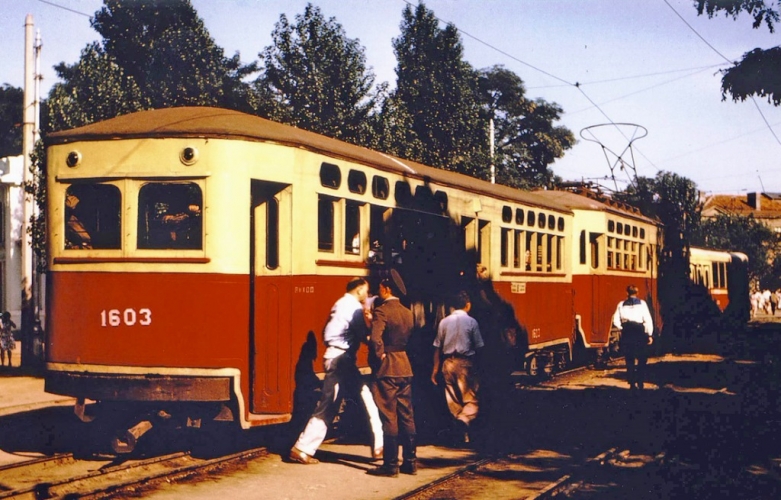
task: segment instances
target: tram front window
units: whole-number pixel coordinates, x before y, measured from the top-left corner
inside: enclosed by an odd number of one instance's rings
[[[121,197],[119,189],[115,185],[103,184],[75,184],[68,187],[65,194],[65,249],[121,249],[120,227]]]
[[[143,185],[139,192],[138,249],[202,249],[202,195],[200,187],[194,183],[151,183]]]

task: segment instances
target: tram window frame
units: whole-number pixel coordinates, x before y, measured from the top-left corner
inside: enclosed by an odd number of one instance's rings
[[[537,224],[538,228],[543,229],[545,228],[546,221],[546,217],[544,213],[543,214],[542,212],[538,214]]]
[[[515,220],[516,224],[521,225],[525,224],[524,223],[524,219],[525,211],[522,209],[516,209],[515,214]]]
[[[413,200],[412,191],[410,184],[404,181],[398,180],[395,184],[395,191],[394,195],[396,203],[400,205],[407,205]]]
[[[579,263],[584,266],[587,262],[586,239],[586,230],[581,230],[579,241]]]
[[[548,229],[550,230],[554,230],[556,227],[556,220],[555,216],[549,214],[548,217]]]
[[[536,259],[535,255],[536,249],[536,240],[535,233],[531,231],[527,231],[525,239],[524,258],[524,270],[529,272],[533,272],[533,263]]]
[[[564,236],[556,236],[556,270],[560,272],[563,268],[563,256]]]
[[[603,234],[599,233],[589,233],[589,242],[591,254],[591,269],[600,269],[600,240]]]
[[[322,162],[320,168],[319,175],[321,186],[332,189],[337,189],[341,186],[342,178],[341,170],[339,166],[328,162]]]
[[[503,206],[502,211],[502,222],[507,223],[511,223],[512,221],[512,211],[511,207],[507,206]]]
[[[338,199],[330,196],[318,194],[318,217],[317,215],[318,225],[317,236],[318,240],[317,247],[318,252],[321,252],[334,254],[336,251],[335,246],[336,234],[336,221],[337,205]],[[330,213],[324,213],[323,208],[330,205]]]
[[[389,198],[390,192],[390,184],[388,178],[378,175],[374,175],[372,179],[372,196],[378,199],[385,200]]]
[[[278,269],[280,262],[279,258],[280,254],[280,222],[279,218],[280,212],[280,203],[276,196],[267,199],[265,212],[266,218],[266,222],[265,226],[266,232],[266,264],[266,268],[270,270]]]
[[[532,227],[534,227],[536,220],[536,215],[534,211],[532,210],[528,210],[526,220],[527,218],[527,226]]]
[[[638,227],[636,226],[632,226],[632,237],[637,238],[638,236]]]
[[[615,222],[612,220],[608,220],[607,225],[608,232],[615,232]]]
[[[510,236],[512,229],[503,227],[502,226],[500,236],[501,241],[500,244],[500,266],[505,268],[509,267],[510,240]]]
[[[558,231],[564,231],[565,227],[565,222],[563,217],[559,217],[558,220],[558,225],[557,227]]]
[[[546,253],[546,239],[544,233],[535,233],[536,237],[535,240],[535,244],[536,252],[535,250],[534,270],[537,272],[544,272],[544,257]]]
[[[478,219],[478,229],[477,254],[480,263],[487,265],[490,263],[491,251],[491,223],[487,220]]]
[[[645,229],[641,227],[639,230],[639,236],[641,239],[645,239]]]
[[[138,190],[137,241],[136,246],[138,250],[203,250],[203,190],[197,182],[145,182]]]
[[[106,183],[80,183],[69,185],[65,191],[64,198],[63,245],[66,250],[122,250],[122,213],[123,199],[122,192],[117,185]]]
[[[620,235],[623,235],[624,233],[624,224],[621,222],[617,222],[616,225],[616,230],[615,232]]]
[[[392,214],[392,209],[388,207],[371,204],[369,211],[369,250],[367,259],[369,263],[380,264],[384,264],[386,260],[386,248],[388,244],[388,239],[386,233],[386,225]]]
[[[434,193],[434,198],[438,204],[439,208],[442,213],[446,213],[448,209],[448,194],[444,191],[439,190]]]
[[[544,271],[546,272],[553,272],[554,256],[555,235],[550,234],[546,234],[545,241],[546,246],[545,253],[546,255]]]
[[[365,172],[358,170],[350,169],[348,173],[348,190],[353,193],[361,195],[365,193],[367,185],[367,177]]]
[[[513,267],[516,269],[520,269],[522,265],[523,246],[524,238],[524,231],[516,229],[513,234]]]
[[[357,256],[362,255],[363,240],[361,223],[363,207],[366,203],[354,200],[344,199],[344,210],[343,225],[344,253],[346,256],[350,255]]]

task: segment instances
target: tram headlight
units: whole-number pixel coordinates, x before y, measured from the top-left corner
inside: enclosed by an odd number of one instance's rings
[[[82,157],[81,153],[77,151],[71,151],[66,158],[66,165],[71,168],[73,168],[80,164]]]
[[[198,149],[189,145],[188,147],[183,148],[179,155],[181,163],[187,166],[193,165],[198,161],[199,157]]]

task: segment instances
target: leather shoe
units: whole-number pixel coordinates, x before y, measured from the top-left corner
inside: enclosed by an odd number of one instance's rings
[[[294,446],[289,453],[289,461],[307,465],[319,464],[319,460],[318,460],[304,452]]]
[[[367,474],[375,476],[388,477],[398,477],[399,471],[398,466],[383,465],[367,471]]]
[[[371,456],[373,460],[378,460],[383,458],[383,454],[384,448],[380,447],[376,449],[372,449],[372,451]]]

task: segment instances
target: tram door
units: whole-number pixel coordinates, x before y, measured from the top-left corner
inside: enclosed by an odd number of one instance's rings
[[[251,187],[252,194],[251,231],[251,320],[250,357],[251,413],[289,413],[292,409],[292,260],[291,256],[292,200],[292,187],[288,185],[253,180]]]

